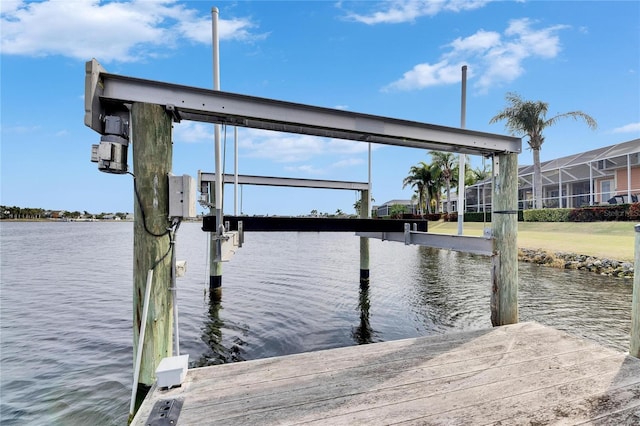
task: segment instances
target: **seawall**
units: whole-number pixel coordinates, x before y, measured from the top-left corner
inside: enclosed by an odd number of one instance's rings
[[[564,269],[568,269],[585,270],[607,276],[623,278],[633,278],[634,274],[634,266],[632,262],[627,262],[572,253],[558,252],[550,252],[546,250],[538,249],[530,249],[520,248],[518,251],[518,259],[521,261]]]

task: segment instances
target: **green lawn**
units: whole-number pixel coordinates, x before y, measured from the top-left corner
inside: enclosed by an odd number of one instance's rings
[[[635,222],[595,222],[591,223],[547,222],[518,222],[518,246],[522,248],[537,249],[542,249],[554,252],[560,251],[633,262],[634,258],[635,230],[634,230]],[[457,222],[429,222],[429,231],[434,233],[451,234],[457,234]],[[490,223],[475,223],[465,222],[464,227],[464,235],[479,236],[485,226],[490,227]]]

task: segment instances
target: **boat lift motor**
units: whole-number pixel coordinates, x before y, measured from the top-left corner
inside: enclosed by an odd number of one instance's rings
[[[91,161],[98,163],[98,169],[103,172],[115,174],[126,174],[128,171],[127,159],[129,140],[129,125],[128,121],[125,117],[114,115],[107,115],[104,121],[104,135],[101,136],[100,143],[96,145],[92,145]]]

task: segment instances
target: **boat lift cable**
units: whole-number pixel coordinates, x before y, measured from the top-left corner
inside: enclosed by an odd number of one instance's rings
[[[133,176],[133,181],[134,191],[139,208],[140,206],[140,210],[142,217],[142,221],[145,231],[152,236],[161,237],[169,234],[170,230],[168,229],[164,232],[160,234],[150,231],[147,225],[146,217],[145,213],[140,197],[139,192],[137,187],[136,178],[134,174],[130,172],[127,173]]]

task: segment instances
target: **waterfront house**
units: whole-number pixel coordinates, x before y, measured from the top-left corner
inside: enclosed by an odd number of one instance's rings
[[[549,208],[570,208],[637,201],[640,197],[640,138],[548,161],[541,163],[543,186],[543,206]],[[466,188],[466,211],[470,212],[491,211],[491,180],[486,180]],[[518,209],[533,209],[533,165],[519,166],[518,177],[519,182],[518,197]]]

